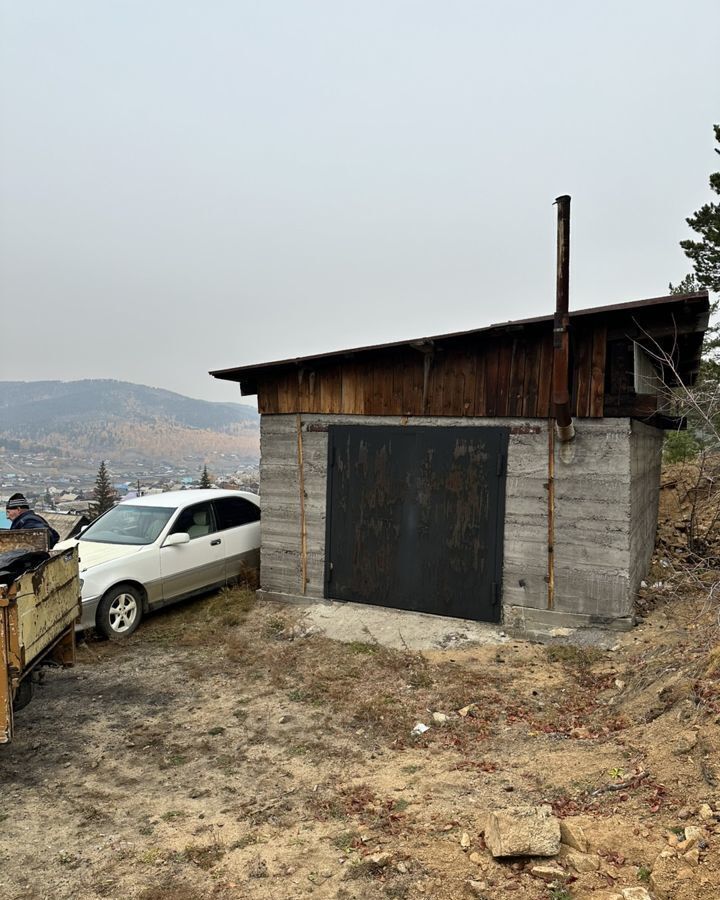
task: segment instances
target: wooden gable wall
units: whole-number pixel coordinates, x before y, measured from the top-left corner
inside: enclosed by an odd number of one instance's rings
[[[304,366],[289,366],[268,371],[258,380],[258,408],[262,414],[305,413],[375,415],[500,417],[509,416],[544,418],[552,415],[551,391],[553,367],[553,345],[552,322],[497,333],[423,344],[417,349],[408,345],[374,350]],[[602,417],[605,413],[607,335],[605,325],[596,323],[572,327],[572,415],[580,417]]]

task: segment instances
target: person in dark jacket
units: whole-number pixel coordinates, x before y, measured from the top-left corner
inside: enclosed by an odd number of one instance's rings
[[[56,530],[50,526],[48,522],[39,515],[30,509],[28,502],[22,493],[15,493],[8,500],[6,506],[6,516],[11,521],[10,529],[48,529],[48,548],[50,549],[58,542],[59,536]]]

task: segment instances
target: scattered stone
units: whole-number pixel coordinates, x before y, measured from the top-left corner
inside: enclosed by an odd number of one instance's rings
[[[477,708],[476,704],[472,703],[458,710],[458,714],[462,717],[466,717],[474,714],[474,712]]]
[[[715,814],[712,809],[708,804],[704,803],[700,807],[698,811],[699,817],[704,821],[708,821],[712,820],[716,818]]]
[[[401,861],[396,864],[396,868],[399,873],[402,874],[407,874],[408,872],[408,868],[406,864]]]
[[[687,826],[685,829],[685,839],[677,844],[677,848],[679,851],[684,852],[691,850],[704,838],[704,830],[696,826]]]
[[[292,641],[308,637],[318,633],[320,629],[314,625],[307,626],[303,625],[294,625],[279,631],[274,636],[276,641]]]
[[[467,882],[468,888],[474,896],[480,897],[484,897],[487,886],[486,882],[482,881],[471,880]]]
[[[414,736],[419,736],[423,734],[429,730],[429,726],[428,726],[421,722],[417,722],[410,733]]]
[[[689,865],[696,868],[699,864],[700,850],[696,847],[683,854],[683,858]]]
[[[674,752],[679,755],[688,753],[697,746],[698,737],[696,731],[688,730],[680,733],[677,737],[677,747]]]
[[[676,869],[677,863],[677,859],[674,854],[669,858],[663,857],[662,854],[654,861],[650,875],[649,886],[657,898],[663,898],[663,900],[673,900],[674,894],[674,882],[677,876]]]
[[[679,810],[677,814],[677,818],[682,821],[687,820],[692,814],[691,810],[686,807],[684,807]]]
[[[565,873],[563,869],[555,865],[539,866],[533,866],[530,871],[533,876],[549,883],[557,881],[565,878]]]
[[[468,849],[471,843],[470,838],[467,832],[463,832],[460,839],[460,844],[463,849]]]
[[[469,856],[469,860],[473,863],[477,865],[482,864],[483,860],[483,856],[477,852],[472,852]]]
[[[618,690],[622,690],[625,688],[626,684],[625,680],[620,679],[616,679],[615,682],[615,686]]]
[[[639,887],[631,887],[620,890],[623,900],[652,900],[652,897],[646,888],[638,886]]]
[[[511,807],[494,811],[489,814],[485,831],[485,840],[488,848],[494,857],[517,856],[555,856],[560,850],[560,824],[548,804],[535,807]]]
[[[598,857],[590,854],[581,853],[576,851],[570,851],[564,855],[564,859],[577,873],[588,873],[600,870],[600,861]]]
[[[439,712],[433,712],[432,716],[434,723],[442,725],[448,722],[448,717],[446,714]]]
[[[291,717],[288,715],[281,715],[279,719],[279,724],[285,724],[291,721]]]
[[[370,856],[370,859],[373,864],[379,868],[383,868],[389,863],[392,857],[391,853],[387,851],[377,853]]]
[[[566,845],[583,853],[587,853],[588,845],[587,839],[581,826],[570,818],[560,820],[560,826],[561,842]]]

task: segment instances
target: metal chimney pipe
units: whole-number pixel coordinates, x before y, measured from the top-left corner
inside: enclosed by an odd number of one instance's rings
[[[556,308],[554,320],[553,402],[558,436],[561,442],[571,441],[576,435],[570,411],[569,328],[569,249],[570,227],[570,196],[563,195],[556,198],[555,203],[558,207]]]

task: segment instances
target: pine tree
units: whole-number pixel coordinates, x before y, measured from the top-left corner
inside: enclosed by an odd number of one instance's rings
[[[704,205],[685,221],[702,239],[698,241],[692,240],[681,241],[680,245],[693,264],[696,280],[700,287],[716,292],[720,291],[720,203],[712,202]],[[720,197],[720,171],[710,175],[709,181],[711,190]],[[720,125],[714,125],[715,140],[720,144]],[[720,149],[715,148],[715,152],[720,154]]]
[[[90,514],[93,519],[96,518],[114,506],[117,499],[117,495],[110,482],[104,459],[100,465],[96,478],[93,494],[94,503],[90,505]]]
[[[668,286],[669,295],[677,295],[700,292],[701,288],[696,279],[694,273],[690,273],[674,286],[671,282]]]
[[[692,391],[695,402],[689,405],[687,411],[688,431],[667,434],[665,451],[667,460],[684,459],[692,456],[707,443],[708,422],[713,424],[710,430],[720,436],[720,413],[717,408],[720,395],[720,323],[717,318],[720,301],[716,300],[710,306],[710,320],[703,342],[700,372]],[[679,283],[667,285],[671,294],[691,294],[701,290],[720,291],[720,203],[707,203],[685,222],[703,239],[699,241],[680,241],[680,245],[696,270],[687,275]],[[710,189],[720,196],[720,172],[714,172],[710,177]],[[713,125],[716,140],[720,143],[720,125]]]
[[[210,476],[208,472],[207,465],[205,465],[201,476],[199,484],[200,488],[210,488],[212,483]]]

